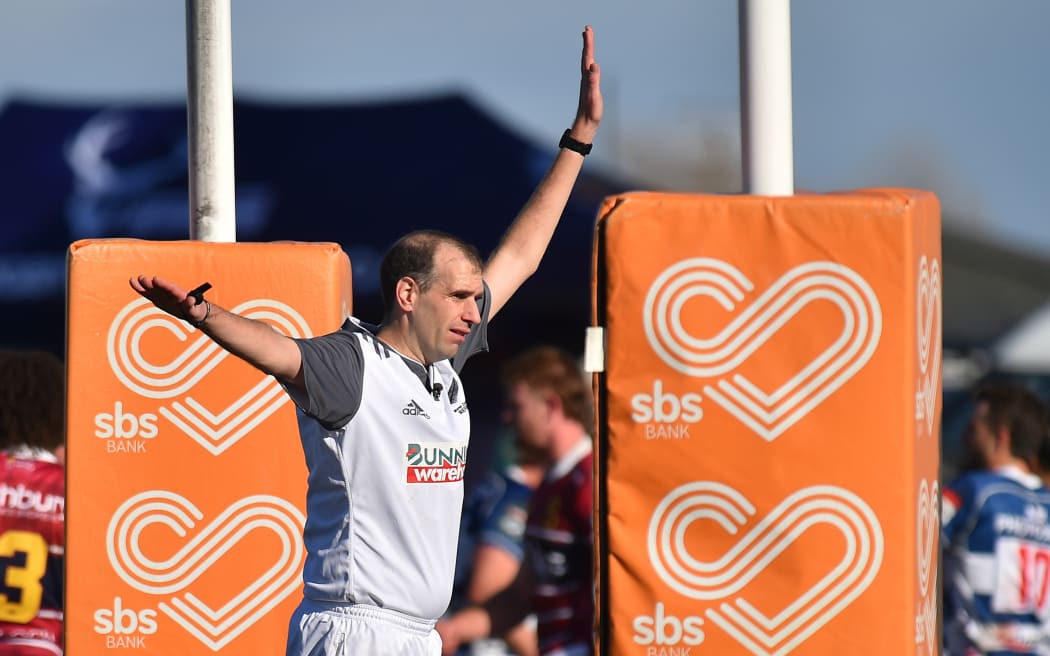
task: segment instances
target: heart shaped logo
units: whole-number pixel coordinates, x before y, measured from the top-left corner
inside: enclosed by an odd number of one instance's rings
[[[916,642],[926,642],[930,655],[934,653],[934,633],[936,626],[936,609],[930,589],[930,581],[937,576],[935,558],[940,528],[939,497],[939,485],[937,481],[930,483],[921,479],[918,492],[917,507],[916,541],[918,561],[918,586],[921,598],[918,618],[916,624],[917,632],[921,627],[922,635],[917,635]]]
[[[154,490],[135,495],[121,505],[110,520],[107,535],[107,549],[111,565],[123,581],[136,590],[166,598],[157,606],[174,621],[213,651],[218,651],[248,629],[284,599],[298,590],[301,583],[300,573],[305,554],[301,538],[305,519],[299,510],[284,499],[267,495],[249,496],[231,505],[208,524],[197,529],[204,516],[189,500],[173,492]],[[282,548],[272,562],[242,588],[226,590],[226,598],[210,605],[193,592],[193,585],[244,538],[258,531],[275,533]],[[150,525],[159,525],[173,531],[181,541],[196,530],[196,534],[177,548],[164,549],[164,559],[152,559],[144,553],[140,540]]]
[[[708,396],[763,438],[771,442],[813,410],[851,378],[869,361],[879,342],[882,324],[880,304],[870,285],[850,268],[833,262],[819,261],[800,265],[785,273],[765,291],[752,299],[754,286],[739,270],[727,263],[713,258],[691,258],[669,267],[656,278],[647,294],[643,317],[644,331],[654,352],[669,366],[689,376],[714,380],[704,388]],[[827,347],[775,389],[762,389],[736,370],[809,304],[819,301],[832,303],[842,314],[842,329],[827,326]],[[682,314],[687,301],[702,296],[715,300],[733,318],[714,336],[697,336],[683,323]]]
[[[922,256],[918,265],[916,318],[917,322],[917,351],[920,371],[916,403],[916,419],[925,424],[927,433],[932,435],[935,405],[940,382],[942,351],[941,339],[942,325],[942,303],[939,264],[936,259],[927,260],[926,256]]]
[[[111,324],[107,341],[108,361],[114,373],[128,389],[146,398],[176,399],[158,409],[161,414],[213,455],[220,455],[289,401],[276,379],[255,371],[244,392],[223,408],[210,408],[190,394],[195,386],[212,374],[229,355],[210,338],[154,306],[146,298],[139,298],[124,307]],[[230,312],[268,323],[281,333],[296,338],[310,336],[309,328],[301,315],[288,305],[271,299],[258,299],[239,304]],[[149,342],[148,335],[157,329],[183,343],[186,347],[167,362],[157,363],[143,344]]]
[[[781,656],[790,652],[834,618],[869,587],[881,567],[884,549],[882,527],[868,504],[848,490],[833,486],[807,486],[787,497],[765,517],[755,522],[756,509],[739,491],[718,482],[701,481],[682,485],[668,494],[655,508],[648,530],[648,551],[651,564],[661,580],[681,595],[694,599],[713,602],[734,597],[706,610],[707,617],[755,655]],[[746,599],[746,586],[774,563],[775,559],[809,529],[822,524],[842,532],[847,546],[839,562],[829,564],[827,571],[812,587],[801,591],[784,608],[762,611]],[[729,534],[740,537],[723,556],[713,561],[701,561],[691,553],[685,534],[693,522],[703,519],[715,522]]]
[[[920,484],[917,503],[917,551],[919,566],[919,586],[921,594],[925,596],[928,592],[934,552],[940,527],[938,506],[939,486],[936,481],[932,483],[932,493],[926,480],[922,480]]]

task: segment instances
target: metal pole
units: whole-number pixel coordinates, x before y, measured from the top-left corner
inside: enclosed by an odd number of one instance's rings
[[[794,194],[793,161],[790,18],[790,0],[739,0],[741,127],[742,156],[744,193],[758,195],[785,196]]]
[[[212,242],[236,242],[236,221],[235,212],[230,0],[186,0],[187,33],[187,105],[189,148],[190,239]]]

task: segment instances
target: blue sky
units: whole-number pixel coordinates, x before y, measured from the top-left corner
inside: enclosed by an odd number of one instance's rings
[[[474,0],[352,2],[348,0],[236,0],[233,7],[234,91],[244,98],[294,102],[365,100],[461,89],[527,137],[553,143],[571,120],[575,105],[580,30],[587,22],[595,26],[608,103],[607,117],[595,151],[597,165],[651,184],[689,190],[692,178],[665,166],[667,160],[689,170],[713,155],[738,157],[737,0],[533,0],[525,4]],[[881,0],[877,2],[798,0],[792,4],[795,170],[796,188],[823,191],[890,185],[929,188],[940,195],[947,220],[991,239],[1050,255],[1050,158],[1050,77],[1049,2],[1045,0]],[[38,98],[84,100],[179,100],[185,97],[185,7],[175,0],[5,0],[0,6],[0,100],[23,94]],[[693,190],[739,191],[736,161],[719,187]],[[654,152],[666,160],[663,168],[652,164]]]

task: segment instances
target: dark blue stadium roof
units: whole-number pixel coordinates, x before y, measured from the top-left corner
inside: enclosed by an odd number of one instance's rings
[[[558,133],[540,148],[517,135],[460,94],[397,101],[303,106],[236,101],[234,109],[238,241],[337,241],[348,251],[354,266],[356,312],[369,320],[378,309],[376,270],[381,252],[402,233],[420,227],[441,228],[473,242],[487,255],[534,188],[554,157]],[[80,238],[133,237],[156,240],[177,240],[189,237],[186,110],[184,104],[66,104],[18,100],[0,110],[0,155],[5,161],[0,193],[4,200],[0,225],[0,313],[21,316],[20,322],[5,321],[0,345],[36,346],[62,353],[65,249]],[[528,321],[501,321],[510,345],[541,340],[580,342],[589,312],[589,268],[592,232],[597,208],[603,196],[625,190],[623,184],[586,172],[579,182],[540,273],[528,282],[506,312]]]

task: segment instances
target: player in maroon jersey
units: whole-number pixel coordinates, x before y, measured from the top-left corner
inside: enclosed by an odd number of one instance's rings
[[[56,452],[61,452],[64,439],[64,370],[60,361],[48,352],[0,350],[0,656],[61,656],[63,648],[64,502],[64,469]]]
[[[531,612],[535,612],[540,655],[589,656],[593,653],[594,600],[593,596],[592,497],[593,480],[591,439],[586,428],[591,425],[592,407],[590,388],[572,355],[551,347],[538,347],[522,353],[506,365],[503,380],[507,393],[507,413],[519,441],[547,453],[548,473],[531,498],[525,537],[525,560],[514,582],[482,605],[462,610],[436,626],[443,639],[443,654],[452,654],[462,642],[490,635],[499,635]]]

